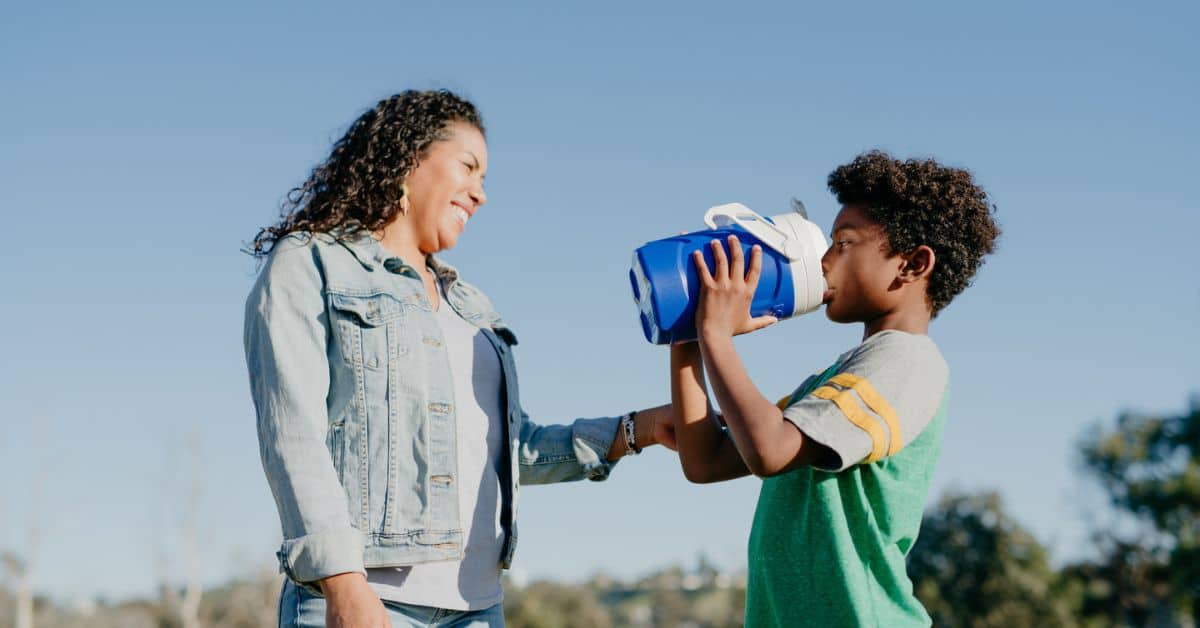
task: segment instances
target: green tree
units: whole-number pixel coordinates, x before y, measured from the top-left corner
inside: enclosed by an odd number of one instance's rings
[[[1120,414],[1115,429],[1088,437],[1081,448],[1085,467],[1103,486],[1112,504],[1121,511],[1132,515],[1143,524],[1143,532],[1133,540],[1117,540],[1112,545],[1120,551],[1109,555],[1110,568],[1125,566],[1123,573],[1138,575],[1145,587],[1166,586],[1167,603],[1188,613],[1194,626],[1200,626],[1200,399],[1193,398],[1184,414],[1165,417],[1135,413]],[[1112,613],[1119,613],[1131,602],[1114,595]],[[1118,621],[1135,622],[1127,613],[1116,615]],[[1134,546],[1141,551],[1130,552]]]
[[[1075,602],[1075,612],[1082,626],[1090,627],[1127,626],[1132,627],[1177,625],[1170,604],[1170,590],[1164,561],[1161,555],[1139,544],[1117,540],[1101,534],[1096,540],[1102,559],[1095,561],[1088,561],[1063,567],[1060,575],[1069,598]]]
[[[1005,513],[999,495],[990,492],[976,495],[949,494],[924,517],[920,535],[908,558],[908,568],[915,592],[938,626],[1004,627],[1013,626],[1073,626],[1070,614],[1071,603],[1059,595],[1057,576],[1049,564],[1046,550],[1032,536]]]

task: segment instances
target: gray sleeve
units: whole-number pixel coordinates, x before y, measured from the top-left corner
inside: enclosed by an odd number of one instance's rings
[[[849,353],[834,377],[784,410],[784,417],[794,423],[806,436],[830,448],[837,458],[818,467],[830,471],[840,471],[860,462],[872,462],[893,455],[918,436],[934,417],[948,382],[948,368],[935,344],[926,336],[886,330],[873,336]]]

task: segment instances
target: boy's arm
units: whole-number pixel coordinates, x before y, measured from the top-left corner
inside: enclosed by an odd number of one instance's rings
[[[681,465],[685,476],[690,482],[701,483],[717,482],[747,476],[750,472],[733,443],[719,425],[706,393],[700,349],[697,343],[684,343],[671,346],[671,389],[676,438]]]
[[[732,341],[732,335],[755,330],[773,322],[770,317],[750,318],[749,308],[761,273],[762,257],[760,246],[752,246],[751,261],[747,270],[740,245],[735,236],[729,236],[729,257],[721,240],[712,241],[714,268],[711,273],[699,250],[693,256],[702,287],[696,318],[702,356],[731,436],[748,469],[757,476],[771,476],[811,463],[828,454],[827,448],[805,437],[794,424],[784,419],[782,411],[761,394],[750,379]]]
[[[773,403],[761,394],[750,379],[729,335],[717,333],[702,334],[700,345],[704,361],[712,380],[713,388],[731,436],[749,471],[760,477],[777,475],[802,466],[811,465],[829,454],[828,449],[815,441],[804,437],[803,433],[791,422],[784,419],[782,411]]]

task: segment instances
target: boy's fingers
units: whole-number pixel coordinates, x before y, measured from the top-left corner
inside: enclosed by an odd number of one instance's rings
[[[715,268],[713,274],[715,279],[719,281],[728,278],[728,265],[723,243],[718,239],[713,239],[712,244]]]
[[[728,239],[728,245],[730,253],[730,277],[742,280],[745,276],[745,263],[742,249],[736,236],[732,235]]]
[[[751,248],[749,268],[745,276],[746,283],[757,288],[758,281],[762,270],[762,253],[760,245],[755,245]]]
[[[707,287],[711,287],[713,280],[708,267],[700,250],[697,250],[692,252],[692,258],[702,285]]]

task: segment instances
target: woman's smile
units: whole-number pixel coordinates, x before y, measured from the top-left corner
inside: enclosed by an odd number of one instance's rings
[[[456,218],[464,229],[466,224],[472,216],[472,212],[467,209],[465,205],[456,201],[451,204]]]

